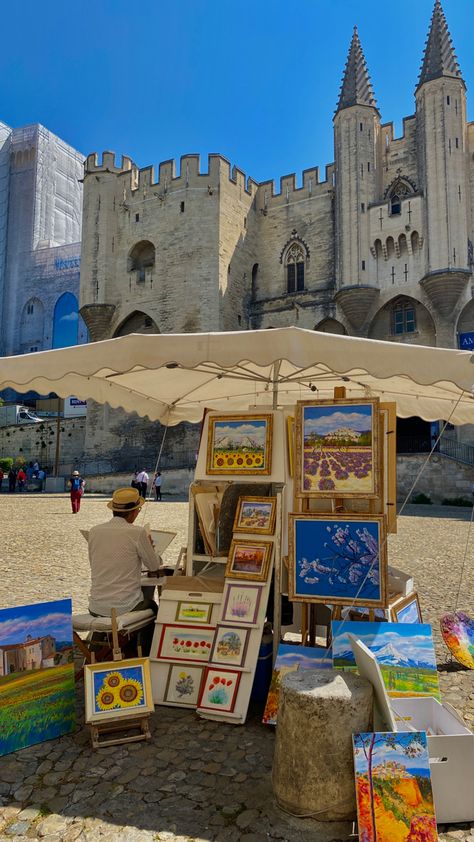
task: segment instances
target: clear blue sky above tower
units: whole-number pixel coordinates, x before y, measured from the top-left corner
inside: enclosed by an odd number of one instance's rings
[[[106,149],[130,155],[141,167],[195,151],[205,157],[208,152],[219,152],[260,182],[294,171],[299,175],[304,168],[333,161],[332,120],[354,24],[358,27],[383,122],[394,120],[397,135],[401,134],[402,118],[414,112],[414,93],[433,7],[433,0],[393,0],[389,5],[376,0],[300,0],[296,5],[284,0],[143,0],[78,0],[73,5],[60,0],[28,0],[3,6],[2,21],[0,119],[13,127],[39,121],[85,154]],[[474,87],[473,0],[443,0],[443,6],[466,85]]]

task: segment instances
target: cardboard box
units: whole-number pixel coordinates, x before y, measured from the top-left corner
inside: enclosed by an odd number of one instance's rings
[[[429,697],[390,698],[387,694],[380,669],[375,657],[361,641],[349,634],[350,640],[360,675],[368,679],[374,688],[378,719],[374,724],[375,730],[406,731],[425,731],[427,735],[432,786],[437,823],[474,822],[474,736],[452,706]]]
[[[395,567],[388,565],[388,589],[389,593],[394,593],[399,594],[402,596],[407,596],[413,592],[414,588],[414,578]]]

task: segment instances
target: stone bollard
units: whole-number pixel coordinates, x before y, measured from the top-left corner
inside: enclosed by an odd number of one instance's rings
[[[341,821],[355,818],[356,809],[352,741],[352,733],[371,731],[372,721],[373,693],[371,683],[353,673],[334,670],[304,670],[286,674],[281,684],[272,778],[274,791],[278,804],[284,809],[298,816],[312,817],[320,821]]]

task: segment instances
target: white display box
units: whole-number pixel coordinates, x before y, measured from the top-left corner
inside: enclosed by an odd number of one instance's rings
[[[431,777],[436,817],[438,823],[474,822],[474,736],[452,706],[430,697],[390,698],[386,691],[379,665],[370,650],[359,640],[349,634],[350,640],[360,675],[369,680],[373,686],[379,718],[384,723],[381,729],[377,722],[373,727],[381,731],[384,726],[393,731],[425,731],[427,735]]]
[[[409,596],[414,590],[414,578],[395,567],[388,565],[388,589],[389,593],[401,594],[403,596]]]

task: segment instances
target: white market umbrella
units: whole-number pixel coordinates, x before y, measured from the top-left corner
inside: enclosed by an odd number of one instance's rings
[[[474,356],[470,352],[356,338],[287,327],[269,330],[195,334],[132,335],[84,345],[0,359],[0,390],[9,387],[21,392],[33,390],[43,395],[53,391],[63,398],[71,395],[104,403],[171,425],[184,421],[198,422],[205,408],[238,412],[249,407],[293,405],[299,399],[331,399],[335,386],[345,386],[347,398],[378,396],[385,401],[396,401],[398,416],[419,416],[427,420],[445,419],[454,424],[474,423]]]

